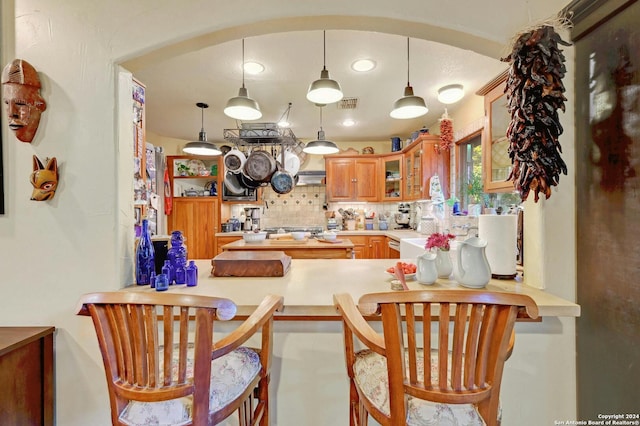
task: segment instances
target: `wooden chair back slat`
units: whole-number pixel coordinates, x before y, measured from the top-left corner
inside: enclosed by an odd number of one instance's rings
[[[153,402],[170,400],[186,396],[192,396],[192,425],[217,424],[242,406],[249,425],[268,425],[268,390],[273,332],[272,325],[274,312],[284,306],[282,297],[268,295],[254,312],[236,329],[214,343],[214,321],[234,318],[237,307],[228,299],[183,294],[135,292],[105,292],[83,295],[76,314],[92,317],[105,369],[111,408],[111,420],[114,425],[122,424],[119,417],[130,401]],[[209,397],[211,377],[211,361],[236,349],[257,332],[262,332],[262,346],[258,353],[262,369],[237,398],[224,407],[210,412]],[[193,361],[193,374],[187,369]]]
[[[347,370],[351,384],[351,418],[359,421],[358,425],[366,425],[365,407],[379,423],[386,425],[404,425],[407,420],[407,396],[448,404],[475,404],[487,425],[496,425],[500,386],[504,362],[510,353],[515,320],[520,309],[532,318],[537,318],[537,307],[530,296],[472,290],[465,291],[425,290],[368,294],[361,297],[357,308],[349,295],[335,295],[334,300],[343,317]],[[356,346],[353,335],[376,353],[386,357],[389,388],[389,416],[380,411],[371,403],[364,403],[357,385],[353,379]],[[381,315],[383,330],[382,337],[364,321],[364,315]],[[437,357],[437,365],[432,366],[436,373],[432,375],[431,354],[433,350]],[[424,362],[424,371],[421,376],[417,367],[420,362]],[[439,323],[432,328],[432,321]],[[417,321],[421,313],[422,321]]]

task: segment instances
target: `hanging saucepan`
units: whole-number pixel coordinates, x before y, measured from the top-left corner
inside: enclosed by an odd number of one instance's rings
[[[285,170],[283,166],[278,161],[277,166],[277,170],[271,178],[271,186],[274,191],[279,194],[284,194],[288,193],[292,190],[295,185],[294,178],[292,174]]]
[[[244,165],[246,162],[246,158],[243,152],[238,149],[239,148],[234,147],[225,154],[223,159],[226,170],[234,173],[238,173],[242,170]]]
[[[243,169],[243,173],[252,180],[259,182],[269,182],[276,169],[276,161],[267,151],[261,150],[255,150],[250,154],[245,163]]]
[[[225,173],[225,177],[223,183],[228,190],[231,194],[239,195],[243,193],[245,189],[241,181],[240,174],[234,173],[229,170]]]
[[[239,174],[240,180],[243,186],[247,188],[253,189],[257,188],[262,185],[264,185],[260,182],[254,180],[245,175],[244,172]]]
[[[300,161],[299,157],[288,148],[286,148],[283,154],[284,159],[283,162],[284,169],[293,175],[297,175],[300,168]]]

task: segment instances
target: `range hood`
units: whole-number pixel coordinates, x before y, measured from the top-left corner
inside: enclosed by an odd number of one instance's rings
[[[323,170],[304,170],[297,173],[298,179],[297,186],[325,185],[326,172]]]

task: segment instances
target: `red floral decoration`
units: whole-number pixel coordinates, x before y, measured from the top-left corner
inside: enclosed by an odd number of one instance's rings
[[[425,245],[425,249],[437,248],[441,250],[446,251],[450,250],[450,240],[454,239],[455,235],[452,234],[434,233],[429,236]]]

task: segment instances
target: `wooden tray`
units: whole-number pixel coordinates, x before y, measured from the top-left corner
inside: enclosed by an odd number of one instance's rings
[[[294,240],[293,238],[289,239],[288,238],[270,239],[269,242],[270,245],[281,245],[302,244],[306,244],[309,240],[310,239],[305,237],[304,239],[300,240]]]
[[[287,255],[282,251],[256,250],[235,250],[233,251],[226,251],[218,255],[212,259],[212,275],[215,277],[280,277],[285,275],[291,267],[291,257]]]
[[[329,240],[318,238],[317,240],[318,242],[329,243],[342,243],[343,241],[344,240],[337,239],[333,240]]]

